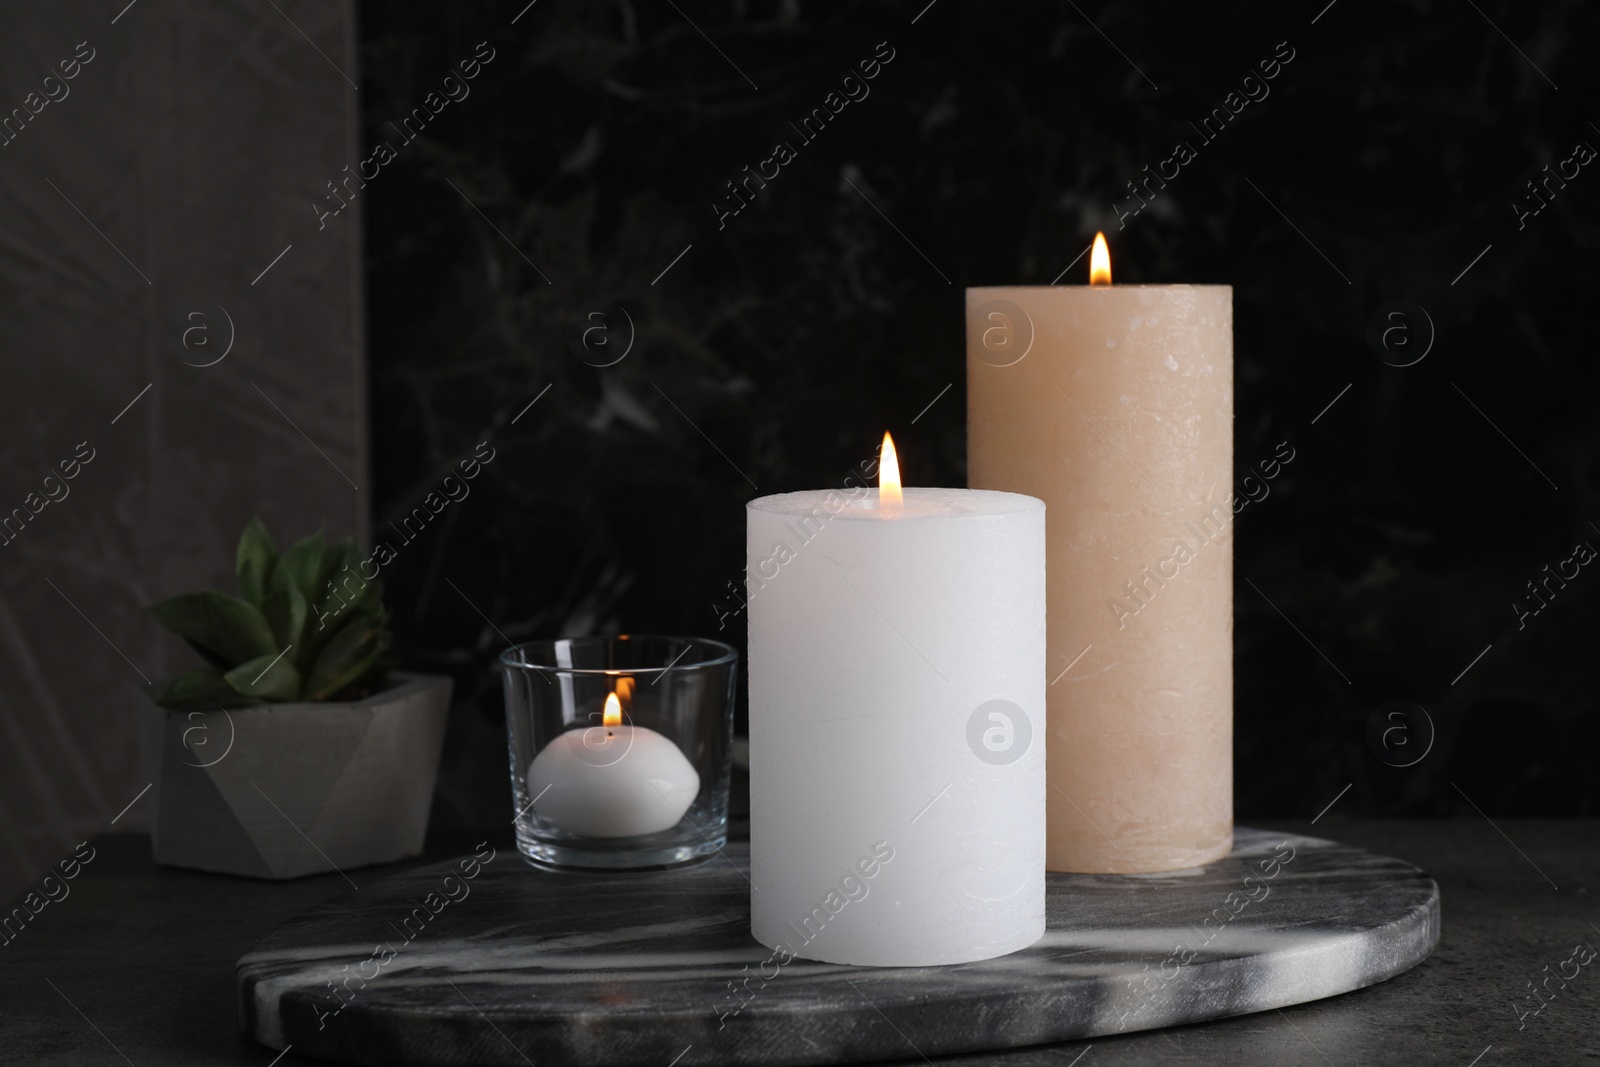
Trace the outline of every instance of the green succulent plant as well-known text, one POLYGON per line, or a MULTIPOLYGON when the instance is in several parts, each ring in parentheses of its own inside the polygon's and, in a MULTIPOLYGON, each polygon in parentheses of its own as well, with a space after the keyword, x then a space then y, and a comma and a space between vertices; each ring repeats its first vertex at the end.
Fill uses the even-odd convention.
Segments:
POLYGON ((237 597, 215 591, 184 594, 148 606, 145 612, 192 646, 208 663, 176 677, 156 698, 158 704, 175 710, 208 709, 266 703, 331 700, 377 686, 390 666, 384 657, 393 640, 378 581, 362 581, 358 567, 361 557, 354 538, 328 545, 320 531, 294 544, 280 555, 265 526, 255 517, 242 534, 236 554, 237 597))

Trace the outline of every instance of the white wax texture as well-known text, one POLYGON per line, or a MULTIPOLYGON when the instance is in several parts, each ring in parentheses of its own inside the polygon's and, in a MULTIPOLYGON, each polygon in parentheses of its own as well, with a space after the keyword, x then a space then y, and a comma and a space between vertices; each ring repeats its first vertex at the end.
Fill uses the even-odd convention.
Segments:
POLYGON ((627 837, 658 832, 676 825, 699 792, 699 774, 673 742, 647 727, 620 725, 568 730, 542 749, 529 766, 527 781, 533 811, 542 822, 569 832, 592 837, 627 837))
POLYGON ((1232 843, 1233 371, 1231 287, 1114 285, 968 289, 968 467, 972 486, 1038 495, 1050 507, 1048 621, 1051 677, 1071 666, 1049 689, 1049 867, 1054 871, 1136 874, 1201 866, 1227 855, 1232 843), (985 342, 1004 341, 1006 322, 1018 336, 1032 335, 1031 350, 999 352, 985 342))
POLYGON ((827 962, 884 966, 945 964, 990 958, 1028 946, 1044 934, 1045 796, 1045 510, 1040 500, 1012 493, 907 487, 903 509, 877 508, 877 490, 794 493, 760 498, 747 504, 748 537, 752 934, 768 947, 827 962))

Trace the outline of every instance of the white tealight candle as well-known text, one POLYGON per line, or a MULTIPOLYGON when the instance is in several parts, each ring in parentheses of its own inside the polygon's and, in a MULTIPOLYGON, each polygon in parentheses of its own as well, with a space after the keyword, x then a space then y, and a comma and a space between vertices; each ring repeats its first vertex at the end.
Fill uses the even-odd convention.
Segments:
POLYGON ((535 756, 526 775, 534 812, 542 822, 577 835, 606 838, 627 837, 660 832, 676 825, 699 792, 700 781, 696 770, 673 742, 650 728, 622 724, 621 706, 615 693, 608 694, 601 726, 569 730, 556 738, 535 756))
POLYGON ((886 438, 882 488, 794 493, 758 498, 747 505, 748 534, 752 933, 783 962, 794 956, 836 963, 911 967, 973 961, 1013 952, 1038 940, 1045 928, 1045 507, 1035 498, 1003 492, 901 487, 886 438))

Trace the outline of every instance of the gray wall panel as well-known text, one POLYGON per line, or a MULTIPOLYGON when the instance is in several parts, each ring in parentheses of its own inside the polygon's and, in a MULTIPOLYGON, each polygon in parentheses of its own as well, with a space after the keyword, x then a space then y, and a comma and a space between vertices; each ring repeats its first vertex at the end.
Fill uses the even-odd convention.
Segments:
MULTIPOLYGON (((359 214, 350 210, 319 232, 312 206, 352 154, 357 120, 354 9, 344 2, 203 3, 192 0, 11 5, 0 16, 0 115, 43 88, 43 77, 87 41, 95 57, 0 150, 0 515, 23 503, 52 467, 87 440, 95 458, 0 551, 0 894, 9 896, 74 843, 102 828, 143 789, 132 732, 130 685, 187 667, 193 656, 142 616, 140 605, 175 592, 231 581, 232 547, 243 524, 257 512, 284 542, 323 525, 332 535, 365 534, 367 473, 359 214), (184 329, 205 323, 211 346, 183 345, 184 329), (229 331, 221 309, 233 320, 233 348, 212 367, 229 331)), ((117 826, 143 825, 142 801, 117 826)))

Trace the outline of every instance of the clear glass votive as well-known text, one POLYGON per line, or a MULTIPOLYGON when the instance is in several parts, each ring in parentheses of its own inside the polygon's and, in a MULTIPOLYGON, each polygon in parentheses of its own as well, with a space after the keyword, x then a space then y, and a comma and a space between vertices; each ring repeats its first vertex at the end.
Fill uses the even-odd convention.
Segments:
POLYGON ((540 641, 513 646, 502 654, 516 838, 522 855, 535 865, 559 868, 660 868, 694 862, 722 848, 727 837, 734 698, 739 653, 727 644, 703 638, 639 635, 615 635, 540 641))

